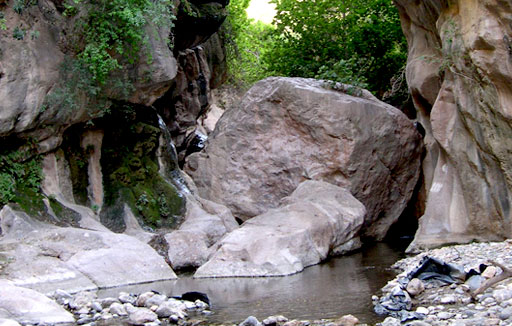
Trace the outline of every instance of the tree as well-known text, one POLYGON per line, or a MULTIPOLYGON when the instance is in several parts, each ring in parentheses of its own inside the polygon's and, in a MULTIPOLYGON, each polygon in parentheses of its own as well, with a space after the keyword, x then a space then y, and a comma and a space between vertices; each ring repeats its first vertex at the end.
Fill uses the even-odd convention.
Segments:
POLYGON ((401 30, 398 12, 390 0, 271 0, 276 6, 277 12, 274 22, 275 28, 272 32, 272 43, 269 50, 265 53, 265 62, 270 70, 279 75, 305 77, 315 77, 351 83, 361 86, 366 86, 381 98, 390 87, 390 81, 405 64, 407 51, 406 42, 401 30))

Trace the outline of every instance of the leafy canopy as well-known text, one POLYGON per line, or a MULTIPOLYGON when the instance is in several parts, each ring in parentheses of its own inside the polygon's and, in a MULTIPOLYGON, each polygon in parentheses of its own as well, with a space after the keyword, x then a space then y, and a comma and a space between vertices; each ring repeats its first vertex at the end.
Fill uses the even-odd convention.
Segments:
POLYGON ((232 0, 230 6, 234 15, 229 18, 233 28, 239 54, 237 73, 247 77, 247 71, 252 82, 270 75, 319 78, 349 83, 368 88, 381 98, 390 87, 390 82, 401 70, 405 64, 407 51, 406 41, 402 33, 398 13, 391 0, 270 0, 276 7, 277 12, 272 26, 257 24, 249 20, 239 8, 247 8, 249 0, 232 0), (246 53, 258 58, 252 61, 250 56, 245 58, 246 53))

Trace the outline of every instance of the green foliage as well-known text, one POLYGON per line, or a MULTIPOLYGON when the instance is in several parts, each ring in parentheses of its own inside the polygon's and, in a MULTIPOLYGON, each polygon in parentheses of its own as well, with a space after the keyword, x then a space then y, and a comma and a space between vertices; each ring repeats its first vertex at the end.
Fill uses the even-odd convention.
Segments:
POLYGON ((24 192, 29 191, 34 193, 38 192, 42 178, 40 157, 37 155, 30 157, 26 157, 30 154, 26 151, 16 150, 18 151, 4 151, 0 156, 0 205, 4 205, 10 202, 17 202, 17 198, 20 192, 24 192))
POLYGON ((0 30, 7 30, 5 15, 1 10, 0 13, 0 30))
MULTIPOLYGON (((81 26, 85 46, 78 55, 80 62, 89 69, 93 81, 99 85, 103 85, 107 82, 110 72, 122 68, 118 55, 132 65, 137 60, 143 46, 147 41, 144 34, 144 27, 148 24, 165 24, 172 25, 172 8, 173 4, 171 0, 88 0, 94 6, 89 11, 81 26)), ((71 8, 65 8, 68 12, 72 13, 71 8)))
POLYGON ((253 83, 270 75, 269 71, 266 64, 263 60, 265 53, 272 42, 271 35, 273 27, 258 21, 258 22, 248 18, 246 11, 250 1, 248 0, 231 0, 229 7, 229 12, 225 28, 227 56, 229 76, 229 82, 243 89, 250 87, 253 83))
POLYGON ((391 86, 391 79, 400 72, 406 61, 407 49, 405 38, 402 33, 398 13, 391 0, 349 0, 345 1, 331 0, 271 0, 276 6, 277 12, 272 26, 263 26, 248 19, 245 13, 249 0, 232 0, 230 6, 230 16, 228 20, 231 26, 229 33, 236 44, 237 56, 231 54, 230 61, 231 73, 238 79, 253 81, 271 75, 322 78, 367 87, 381 98, 391 86))
POLYGON ((13 5, 13 10, 17 13, 21 15, 25 9, 29 7, 37 4, 37 0, 14 0, 13 5))
POLYGON ((23 40, 26 34, 26 32, 22 27, 18 26, 13 30, 13 32, 12 37, 17 40, 23 40))

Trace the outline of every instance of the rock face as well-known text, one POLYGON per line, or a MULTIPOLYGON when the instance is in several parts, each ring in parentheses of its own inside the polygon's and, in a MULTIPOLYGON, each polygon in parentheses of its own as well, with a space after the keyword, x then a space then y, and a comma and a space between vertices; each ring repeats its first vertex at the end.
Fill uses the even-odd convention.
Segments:
POLYGON ((213 252, 214 246, 224 235, 238 228, 238 224, 228 209, 221 205, 199 198, 194 198, 190 195, 187 199, 187 209, 185 220, 178 230, 165 235, 165 239, 168 245, 167 256, 173 269, 197 268, 204 264, 213 252))
POLYGON ((512 157, 510 153, 512 146, 511 110, 512 92, 511 86, 512 74, 510 43, 512 6, 507 2, 495 0, 491 1, 428 1, 414 2, 397 0, 403 28, 409 44, 409 55, 407 69, 407 78, 417 111, 417 118, 426 130, 425 141, 427 152, 423 165, 424 187, 427 197, 426 211, 420 221, 415 239, 409 250, 455 242, 467 242, 474 239, 495 240, 512 236, 511 221, 512 157))
POLYGON ((242 227, 232 232, 221 241, 218 250, 209 261, 198 269, 193 277, 212 277, 279 276, 292 274, 302 271, 305 267, 316 264, 325 259, 330 255, 337 254, 349 245, 358 241, 353 239, 364 222, 365 207, 358 201, 345 189, 320 181, 307 181, 300 184, 298 188, 288 197, 283 199, 284 206, 271 210, 244 223, 242 227))
POLYGON ((2 323, 2 318, 10 318, 15 319, 24 324, 48 324, 71 323, 75 322, 74 316, 65 310, 55 302, 51 300, 47 297, 36 291, 16 286, 9 282, 4 280, 0 280, 0 322, 3 325, 17 325, 13 323, 2 323))
POLYGON ((202 197, 222 203, 232 210, 235 217, 246 220, 278 206, 280 199, 291 194, 301 181, 311 179, 325 181, 349 190, 367 208, 364 235, 380 239, 385 235, 390 225, 396 221, 410 197, 418 177, 420 162, 420 137, 410 121, 398 110, 377 100, 367 92, 361 92, 361 96, 353 96, 332 89, 322 81, 296 78, 268 78, 256 84, 244 97, 239 106, 226 111, 219 121, 204 152, 191 155, 185 168, 195 181, 202 197))
POLYGON ((1 238, 3 252, 9 257, 10 262, 2 269, 2 277, 12 281, 14 285, 32 288, 47 293, 60 289, 64 289, 73 292, 160 280, 175 279, 176 275, 167 264, 150 246, 128 236, 107 231, 102 232, 75 228, 61 228, 35 221, 23 213, 15 212, 7 205, 0 212, 1 238))

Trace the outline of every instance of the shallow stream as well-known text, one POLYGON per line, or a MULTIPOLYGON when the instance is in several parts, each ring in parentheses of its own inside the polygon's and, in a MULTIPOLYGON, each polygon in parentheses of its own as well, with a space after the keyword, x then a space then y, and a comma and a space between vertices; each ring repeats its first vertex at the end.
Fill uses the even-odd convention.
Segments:
POLYGON ((291 319, 309 319, 336 318, 346 314, 353 314, 365 323, 375 323, 382 320, 372 312, 371 296, 378 293, 381 287, 396 274, 390 269, 390 265, 402 257, 402 251, 398 248, 382 242, 347 256, 332 259, 322 264, 310 267, 301 273, 285 277, 259 278, 241 278, 195 279, 189 276, 181 276, 179 280, 160 282, 120 288, 104 290, 99 293, 99 297, 116 296, 121 291, 136 293, 153 290, 172 296, 177 296, 189 291, 198 291, 207 293, 211 302, 211 310, 215 313, 207 318, 211 323, 239 323, 251 314, 261 320, 271 315, 283 315, 291 319))

